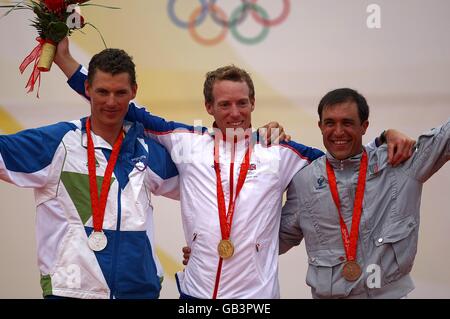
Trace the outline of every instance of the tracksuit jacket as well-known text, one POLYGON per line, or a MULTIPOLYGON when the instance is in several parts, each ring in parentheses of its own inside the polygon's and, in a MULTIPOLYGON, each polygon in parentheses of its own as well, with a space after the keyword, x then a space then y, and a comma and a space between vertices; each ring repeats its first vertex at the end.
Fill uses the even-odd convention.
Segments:
MULTIPOLYGON (((125 136, 112 178, 104 217, 103 228, 108 240, 107 248, 97 253, 88 248, 87 239, 93 229, 87 160, 87 139, 85 129, 86 119, 27 130, 10 136, 0 136, 0 179, 18 186, 34 189, 36 204, 36 227, 38 262, 41 275, 41 284, 44 296, 52 295, 77 298, 157 298, 161 289, 162 269, 155 253, 153 215, 151 193, 179 198, 178 172, 166 150, 156 142, 144 136, 144 130, 141 124, 124 123, 125 136)), ((97 183, 100 188, 112 147, 100 137, 92 133, 95 148, 97 183)))
POLYGON ((423 184, 441 167, 450 159, 450 118, 446 123, 420 136, 416 145, 416 150, 411 158, 398 167, 391 167, 387 161, 387 146, 383 145, 376 149, 366 148, 368 155, 368 167, 357 249, 357 261, 362 268, 362 274, 358 280, 351 282, 343 278, 342 269, 346 259, 341 232, 338 212, 331 195, 326 170, 326 157, 335 170, 343 217, 349 231, 351 227, 354 201, 361 155, 341 161, 335 159, 330 153, 314 162, 296 175, 289 186, 286 204, 283 208, 280 235, 280 250, 284 252, 296 245, 304 238, 309 264, 306 281, 311 288, 313 297, 318 298, 402 298, 415 288, 410 275, 417 249, 420 215, 420 205, 423 184))

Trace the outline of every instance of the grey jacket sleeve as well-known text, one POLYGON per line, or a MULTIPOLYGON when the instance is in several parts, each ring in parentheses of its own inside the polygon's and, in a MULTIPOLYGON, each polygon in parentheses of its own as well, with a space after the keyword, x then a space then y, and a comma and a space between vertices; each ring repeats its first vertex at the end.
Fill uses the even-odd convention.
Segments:
POLYGON ((450 160, 450 117, 446 123, 439 127, 433 129, 419 137, 416 146, 416 151, 412 158, 406 162, 404 167, 408 175, 423 183, 426 181, 448 161, 450 160))
POLYGON ((301 207, 298 194, 297 189, 300 185, 298 176, 298 172, 291 182, 288 187, 287 194, 287 200, 285 204, 282 209, 279 238, 280 240, 279 249, 279 253, 283 254, 291 248, 300 244, 303 238, 303 234, 299 222, 299 218, 301 210, 301 207))

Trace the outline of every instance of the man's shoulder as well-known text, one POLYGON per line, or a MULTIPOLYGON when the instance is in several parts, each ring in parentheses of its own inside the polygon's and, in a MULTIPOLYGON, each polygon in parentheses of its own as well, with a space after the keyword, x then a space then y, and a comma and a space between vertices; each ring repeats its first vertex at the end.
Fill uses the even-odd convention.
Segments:
POLYGON ((62 144, 63 140, 67 134, 77 128, 76 124, 69 122, 62 122, 54 124, 25 130, 12 135, 1 137, 2 151, 3 159, 9 169, 16 172, 25 173, 34 173, 39 171, 48 166, 53 161, 55 154, 62 144))
POLYGON ((309 161, 307 162, 312 162, 319 158, 323 156, 324 154, 321 150, 299 143, 295 141, 291 141, 287 142, 283 141, 279 145, 284 148, 290 150, 303 159, 309 161))
POLYGON ((325 170, 326 164, 325 159, 326 159, 325 155, 323 155, 313 161, 308 165, 303 168, 297 173, 296 174, 293 179, 293 182, 297 184, 302 184, 310 182, 315 179, 320 178, 325 174, 326 174, 326 168, 325 170))
POLYGON ((54 124, 56 129, 70 131, 82 130, 83 125, 81 119, 79 120, 65 121, 59 122, 54 124))
POLYGON ((39 127, 27 129, 16 134, 17 138, 22 138, 33 139, 37 138, 46 140, 50 141, 55 141, 59 140, 61 141, 68 132, 78 130, 80 121, 73 121, 71 122, 60 122, 39 127))

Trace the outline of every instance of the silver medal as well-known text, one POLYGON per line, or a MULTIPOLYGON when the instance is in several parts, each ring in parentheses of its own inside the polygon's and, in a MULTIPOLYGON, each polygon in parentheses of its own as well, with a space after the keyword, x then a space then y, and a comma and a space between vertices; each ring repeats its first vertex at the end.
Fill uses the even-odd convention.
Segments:
POLYGON ((88 239, 88 246, 94 251, 102 251, 107 245, 107 238, 103 231, 98 232, 94 231, 90 234, 90 235, 88 239))

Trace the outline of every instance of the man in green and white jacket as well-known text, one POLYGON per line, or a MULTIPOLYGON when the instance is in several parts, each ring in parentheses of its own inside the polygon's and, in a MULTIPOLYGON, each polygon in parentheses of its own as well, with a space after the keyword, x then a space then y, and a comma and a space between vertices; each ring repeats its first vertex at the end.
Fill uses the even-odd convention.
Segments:
POLYGON ((91 112, 90 121, 94 160, 91 166, 97 173, 89 173, 88 156, 88 135, 86 131, 87 118, 24 131, 10 136, 0 136, 0 179, 18 186, 35 189, 38 260, 44 297, 99 298, 158 298, 161 289, 162 269, 155 252, 153 214, 150 193, 179 199, 178 172, 167 151, 159 144, 144 136, 144 130, 141 124, 124 122, 130 100, 135 97, 137 89, 134 62, 123 50, 107 49, 93 57, 90 63, 89 77, 85 85, 86 93, 91 99, 91 112), (123 139, 112 174, 106 199, 106 204, 100 224, 104 249, 90 245, 88 238, 93 232, 93 208, 90 190, 96 190, 92 183, 96 180, 99 192, 104 178, 107 164, 112 161, 112 150, 118 138, 123 139))

